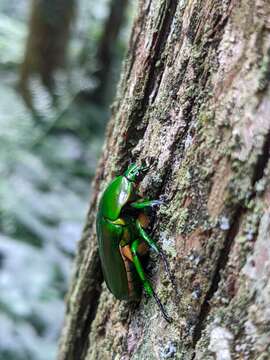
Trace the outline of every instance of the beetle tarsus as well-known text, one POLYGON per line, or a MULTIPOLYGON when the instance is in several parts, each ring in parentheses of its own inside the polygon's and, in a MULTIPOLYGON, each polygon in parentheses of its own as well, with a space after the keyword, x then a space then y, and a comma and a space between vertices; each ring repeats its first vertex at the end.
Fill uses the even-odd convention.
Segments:
POLYGON ((153 200, 151 206, 152 207, 159 206, 163 204, 165 202, 161 200, 153 200))
POLYGON ((160 250, 160 255, 163 261, 167 275, 168 275, 169 279, 172 284, 173 287, 177 294, 178 294, 178 291, 177 286, 175 280, 175 278, 171 272, 166 256, 162 250, 160 250))
POLYGON ((164 307, 161 302, 156 293, 153 290, 153 294, 154 298, 160 309, 164 318, 168 323, 172 323, 173 321, 174 320, 170 317, 169 317, 164 308, 164 307))

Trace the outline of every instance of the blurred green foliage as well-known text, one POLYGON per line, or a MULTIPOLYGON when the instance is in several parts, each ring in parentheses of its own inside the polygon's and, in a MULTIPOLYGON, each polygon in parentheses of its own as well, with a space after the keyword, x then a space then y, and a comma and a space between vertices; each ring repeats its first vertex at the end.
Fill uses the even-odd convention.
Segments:
MULTIPOLYGON (((91 102, 77 102, 77 94, 83 89, 94 86, 89 74, 94 63, 93 58, 108 10, 108 1, 79 0, 77 14, 70 45, 69 72, 59 72, 56 78, 58 97, 57 107, 53 106, 49 95, 37 79, 33 78, 31 86, 35 106, 38 112, 38 117, 33 115, 25 105, 16 89, 19 73, 19 66, 22 61, 27 33, 29 1, 2 0, 0 4, 0 171, 1 175, 0 192, 0 360, 51 360, 55 358, 57 343, 64 313, 64 298, 71 273, 71 264, 82 229, 90 197, 90 184, 102 146, 104 129, 109 114, 108 109, 99 107, 91 102)), ((118 43, 113 77, 116 81, 119 76, 120 63, 124 52, 130 22, 128 22, 122 32, 118 43)), ((112 81, 111 93, 115 92, 115 81, 112 81)))

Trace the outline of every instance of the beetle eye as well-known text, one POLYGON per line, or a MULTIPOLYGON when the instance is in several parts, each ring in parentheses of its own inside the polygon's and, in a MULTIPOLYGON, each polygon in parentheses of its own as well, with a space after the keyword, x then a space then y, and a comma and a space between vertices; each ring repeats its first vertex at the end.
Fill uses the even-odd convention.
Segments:
POLYGON ((135 181, 137 181, 141 178, 142 174, 142 172, 138 170, 135 174, 135 181))

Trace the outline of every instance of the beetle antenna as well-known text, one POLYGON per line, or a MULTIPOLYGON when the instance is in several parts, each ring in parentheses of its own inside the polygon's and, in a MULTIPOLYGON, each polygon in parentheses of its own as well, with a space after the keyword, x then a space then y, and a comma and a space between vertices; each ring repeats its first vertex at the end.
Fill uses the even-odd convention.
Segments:
POLYGON ((150 168, 149 167, 145 161, 142 161, 140 167, 141 171, 145 172, 146 171, 150 168))
POLYGON ((146 158, 146 160, 142 160, 141 165, 143 171, 147 171, 153 168, 154 166, 154 165, 153 161, 151 165, 147 160, 146 158))
POLYGON ((174 320, 170 317, 168 315, 165 310, 165 309, 156 293, 153 290, 153 295, 155 300, 159 307, 165 320, 169 323, 172 323, 173 321, 174 320))

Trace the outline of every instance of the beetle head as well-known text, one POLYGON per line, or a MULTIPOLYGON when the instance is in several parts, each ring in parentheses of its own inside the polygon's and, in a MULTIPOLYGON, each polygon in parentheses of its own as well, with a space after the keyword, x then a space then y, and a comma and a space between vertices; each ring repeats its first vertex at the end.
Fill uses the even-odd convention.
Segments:
POLYGON ((130 165, 129 165, 128 169, 125 171, 124 176, 129 180, 133 182, 136 182, 141 175, 149 168, 145 165, 138 166, 138 165, 134 163, 130 165))

